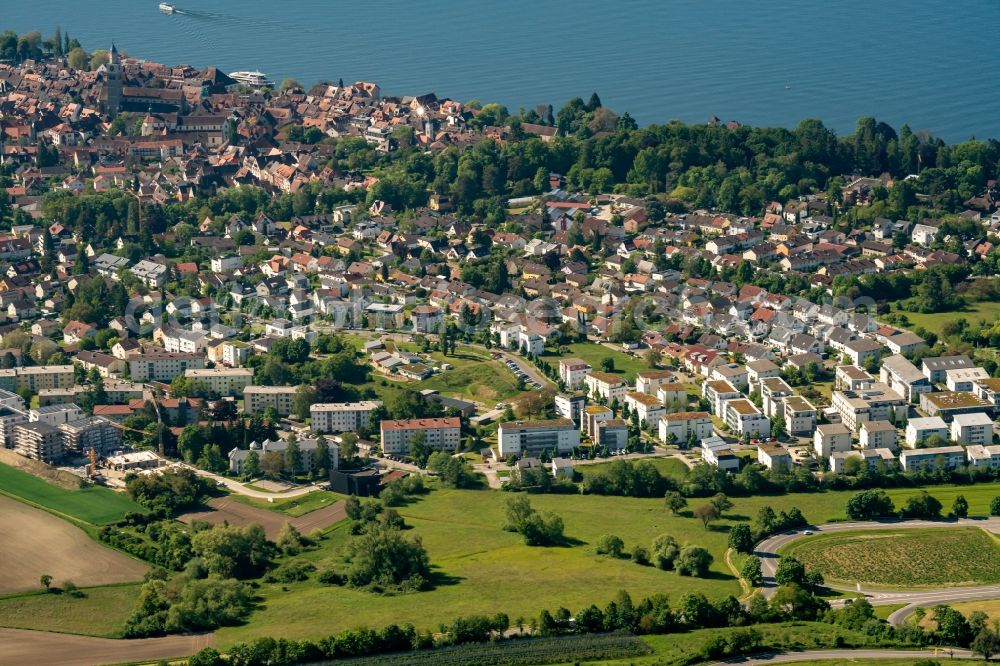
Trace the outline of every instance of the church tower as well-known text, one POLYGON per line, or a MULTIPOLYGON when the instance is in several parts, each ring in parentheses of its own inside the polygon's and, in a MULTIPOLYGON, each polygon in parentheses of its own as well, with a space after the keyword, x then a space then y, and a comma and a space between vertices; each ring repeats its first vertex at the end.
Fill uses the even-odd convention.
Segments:
POLYGON ((109 62, 104 66, 105 70, 105 111, 110 116, 116 115, 121 108, 123 87, 121 58, 115 44, 113 42, 110 53, 109 62))

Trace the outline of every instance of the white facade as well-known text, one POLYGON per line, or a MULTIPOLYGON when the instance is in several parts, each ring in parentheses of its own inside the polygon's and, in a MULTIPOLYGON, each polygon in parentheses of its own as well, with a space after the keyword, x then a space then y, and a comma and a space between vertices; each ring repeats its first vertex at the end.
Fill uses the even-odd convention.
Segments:
POLYGON ((499 454, 505 458, 512 456, 536 456, 546 451, 551 455, 561 454, 570 452, 580 444, 580 433, 574 422, 568 419, 552 419, 554 420, 509 422, 500 424, 498 432, 499 454))
POLYGON ((588 395, 602 397, 609 403, 617 399, 620 403, 624 400, 627 390, 627 385, 621 376, 609 373, 601 372, 591 372, 585 376, 584 381, 586 385, 588 395))
POLYGON ((324 433, 353 432, 370 425, 373 412, 382 405, 382 401, 364 401, 353 403, 318 403, 311 405, 310 410, 311 429, 315 432, 324 433))
POLYGON ((744 399, 731 400, 726 403, 725 415, 724 419, 727 425, 735 432, 741 435, 760 436, 769 436, 771 427, 770 420, 760 412, 750 400, 744 399))
POLYGON ((253 384, 253 373, 252 369, 236 368, 207 368, 189 369, 184 372, 185 377, 195 383, 203 385, 211 392, 221 396, 242 395, 244 388, 253 384))
POLYGON ((592 367, 587 363, 580 359, 561 359, 559 362, 559 376, 566 388, 571 390, 580 387, 586 375, 592 371, 592 367))
POLYGON ((816 429, 814 436, 814 448, 818 456, 827 458, 836 453, 848 452, 851 448, 851 431, 843 424, 820 424, 816 429))
POLYGON ((992 420, 985 412, 955 415, 951 424, 951 439, 958 443, 968 445, 987 445, 993 442, 992 420))
POLYGON ((677 443, 683 444, 689 440, 692 433, 699 441, 713 435, 713 426, 710 416, 707 412, 684 412, 680 413, 667 414, 659 421, 658 430, 660 440, 666 442, 670 434, 674 435, 677 443))
POLYGON ((946 440, 949 435, 948 427, 941 417, 936 417, 916 418, 910 419, 907 424, 905 431, 905 443, 911 448, 915 448, 921 442, 926 440, 934 435, 938 435, 946 440))

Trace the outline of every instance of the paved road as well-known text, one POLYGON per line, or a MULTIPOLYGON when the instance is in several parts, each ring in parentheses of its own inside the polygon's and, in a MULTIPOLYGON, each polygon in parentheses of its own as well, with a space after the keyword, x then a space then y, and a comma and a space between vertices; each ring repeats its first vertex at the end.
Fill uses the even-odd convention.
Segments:
MULTIPOLYGON (((818 534, 852 531, 896 529, 937 528, 961 526, 977 527, 1000 534, 1000 518, 992 517, 987 519, 967 519, 932 521, 920 520, 840 523, 832 523, 776 535, 759 543, 755 549, 755 554, 761 559, 763 579, 762 589, 765 597, 773 596, 777 585, 774 577, 779 559, 776 551, 792 542, 805 536, 806 530, 818 534)), ((984 585, 972 587, 950 587, 922 590, 894 590, 866 587, 860 588, 835 584, 827 584, 831 588, 864 594, 873 605, 908 604, 889 616, 889 622, 897 626, 918 607, 946 603, 1000 598, 1000 585, 984 585)))
POLYGON ((945 658, 968 659, 976 658, 970 651, 961 649, 917 650, 884 650, 856 649, 854 650, 814 650, 798 652, 769 653, 756 655, 751 657, 736 657, 729 660, 717 662, 710 666, 727 666, 733 664, 740 664, 744 666, 752 666, 758 664, 766 664, 796 662, 808 662, 822 660, 842 660, 846 662, 862 659, 876 660, 881 659, 941 659, 945 658))
POLYGON ((504 361, 509 360, 513 361, 530 379, 540 384, 543 388, 553 386, 554 382, 544 375, 532 364, 523 358, 517 355, 509 353, 501 349, 493 349, 499 353, 504 361))
POLYGON ((95 664, 111 664, 141 662, 150 662, 188 656, 207 646, 214 645, 214 636, 210 634, 188 635, 129 640, 117 640, 46 632, 11 629, 0 629, 0 664, 44 664, 48 666, 91 666, 95 664))

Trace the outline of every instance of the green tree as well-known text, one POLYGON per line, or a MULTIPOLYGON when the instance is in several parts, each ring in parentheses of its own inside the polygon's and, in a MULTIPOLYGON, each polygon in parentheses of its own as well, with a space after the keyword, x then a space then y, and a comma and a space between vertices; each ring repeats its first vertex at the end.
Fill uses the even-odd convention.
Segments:
POLYGON ((277 547, 284 555, 289 556, 298 554, 306 545, 305 541, 301 533, 289 522, 285 522, 277 538, 275 543, 277 547))
POLYGON ((743 521, 733 526, 730 530, 728 540, 728 546, 740 553, 752 553, 754 544, 752 532, 749 525, 743 521))
POLYGON ((294 435, 288 437, 286 448, 284 452, 284 469, 288 475, 294 476, 302 470, 302 454, 301 449, 294 435))
POLYGON ((45 574, 40 575, 40 584, 49 592, 53 578, 51 575, 45 574))
POLYGON ((383 589, 398 589, 419 590, 427 587, 431 578, 430 561, 419 537, 411 539, 404 536, 399 530, 379 521, 375 521, 368 526, 363 534, 351 541, 347 548, 346 558, 349 564, 347 577, 351 585, 358 587, 377 586, 383 589))
POLYGON ((680 575, 688 576, 703 577, 707 574, 713 560, 713 557, 707 549, 696 546, 685 546, 680 552, 676 562, 676 569, 680 575))
POLYGON ((619 537, 612 534, 604 534, 598 540, 595 550, 597 554, 611 556, 609 557, 618 558, 622 557, 624 550, 624 541, 619 537))
POLYGON ((317 443, 316 447, 312 453, 312 463, 311 468, 316 478, 325 479, 329 477, 331 463, 330 450, 325 437, 321 433, 317 438, 317 443))
POLYGON ((741 577, 752 587, 758 587, 761 583, 762 579, 761 560, 754 556, 750 556, 745 560, 741 569, 741 577))
POLYGON ((670 570, 674 569, 676 561, 680 553, 680 547, 677 541, 672 536, 664 534, 659 536, 653 541, 651 550, 652 560, 659 569, 670 570))
POLYGON ((693 510, 693 516, 702 521, 704 529, 708 529, 710 523, 720 518, 720 513, 716 506, 710 503, 708 504, 700 505, 693 510))
POLYGON ((687 506, 688 502, 678 491, 667 491, 665 498, 666 505, 673 515, 676 515, 687 506))
POLYGON ((963 495, 958 495, 953 502, 952 509, 952 514, 957 517, 962 518, 966 518, 968 515, 969 506, 967 501, 963 495))
POLYGON ((348 465, 352 464, 358 454, 358 436, 354 433, 345 433, 341 435, 341 440, 339 446, 339 452, 340 460, 348 465))
POLYGON ((604 372, 613 373, 615 370, 615 362, 613 357, 604 357, 600 362, 601 367, 604 372))
POLYGON ((891 499, 883 490, 870 489, 860 492, 850 498, 847 503, 846 510, 848 517, 854 520, 871 520, 875 518, 895 516, 895 507, 891 499))
POLYGON ((992 498, 990 505, 990 515, 995 516, 1000 516, 1000 496, 996 496, 992 498))

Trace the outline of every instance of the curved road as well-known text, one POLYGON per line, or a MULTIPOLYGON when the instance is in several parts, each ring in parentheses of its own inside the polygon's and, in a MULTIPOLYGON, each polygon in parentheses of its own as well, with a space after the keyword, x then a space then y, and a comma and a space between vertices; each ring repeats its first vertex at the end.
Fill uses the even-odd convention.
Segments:
POLYGON ((910 659, 914 658, 927 659, 941 658, 970 659, 977 658, 970 651, 962 649, 916 650, 901 650, 846 649, 842 650, 814 650, 798 652, 767 653, 751 656, 735 657, 729 660, 717 662, 709 666, 728 666, 734 664, 749 666, 760 664, 812 662, 822 660, 842 660, 846 662, 861 659, 910 659))
MULTIPOLYGON (((1000 518, 993 517, 986 519, 966 519, 931 521, 926 520, 832 523, 779 534, 771 537, 757 544, 754 554, 761 559, 763 581, 761 587, 765 597, 773 596, 777 585, 774 577, 778 564, 778 550, 792 542, 807 536, 806 532, 822 534, 851 531, 929 528, 940 528, 962 526, 978 527, 996 533, 1000 533, 1000 518)), ((902 623, 917 607, 947 603, 1000 598, 1000 585, 990 585, 970 587, 948 587, 919 590, 895 590, 827 584, 830 588, 864 594, 873 605, 907 604, 889 616, 888 621, 895 626, 902 623)))

